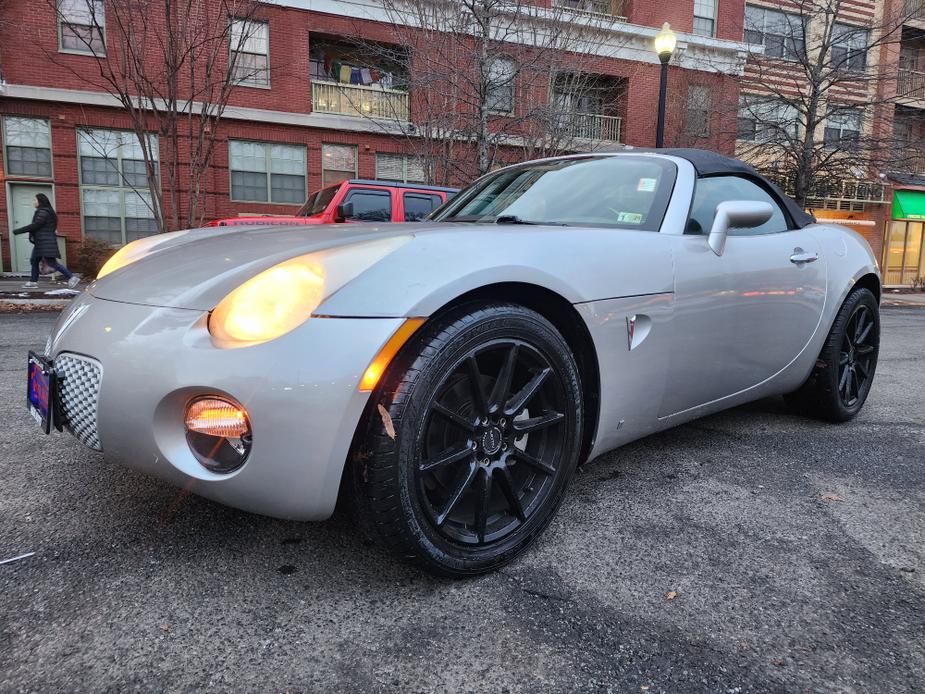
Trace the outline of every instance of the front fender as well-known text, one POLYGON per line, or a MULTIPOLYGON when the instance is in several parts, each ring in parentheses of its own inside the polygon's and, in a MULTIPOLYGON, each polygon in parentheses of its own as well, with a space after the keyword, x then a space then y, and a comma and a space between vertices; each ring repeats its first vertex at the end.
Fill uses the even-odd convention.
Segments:
POLYGON ((320 315, 352 317, 409 317, 428 316, 460 295, 485 286, 501 283, 520 283, 536 285, 552 291, 574 304, 618 297, 671 293, 674 287, 670 237, 659 233, 617 229, 539 227, 469 228, 459 225, 459 230, 442 230, 420 235, 332 295, 315 311, 320 315))

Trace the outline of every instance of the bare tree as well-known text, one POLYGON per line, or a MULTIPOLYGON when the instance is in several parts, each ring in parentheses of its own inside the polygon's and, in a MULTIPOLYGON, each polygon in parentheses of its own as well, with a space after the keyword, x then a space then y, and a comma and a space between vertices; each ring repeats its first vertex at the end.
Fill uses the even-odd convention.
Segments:
MULTIPOLYGON (((890 2, 878 17, 863 25, 849 19, 853 4, 844 0, 796 0, 780 10, 748 5, 745 20, 745 37, 750 49, 738 104, 725 103, 722 108, 738 112, 736 131, 739 155, 781 183, 800 205, 806 206, 811 199, 839 196, 845 180, 856 180, 854 185, 869 186, 878 174, 894 167, 900 146, 891 129, 893 106, 902 95, 896 88, 898 45, 902 39, 904 25, 921 13, 921 3, 890 2)), ((848 192, 859 196, 860 189, 848 192)))
POLYGON ((384 124, 382 129, 405 141, 406 148, 423 160, 429 181, 471 180, 504 162, 505 157, 540 156, 595 147, 599 142, 621 140, 619 116, 625 77, 598 75, 594 65, 617 50, 610 28, 622 3, 609 0, 584 0, 580 2, 553 2, 544 7, 527 0, 382 0, 393 43, 353 39, 349 46, 372 64, 387 66, 394 86, 409 94, 389 108, 386 98, 374 108, 357 107, 358 112, 384 124))
MULTIPOLYGON (((57 11, 62 44, 95 56, 96 68, 90 84, 114 97, 127 114, 140 149, 151 207, 159 232, 201 225, 205 214, 205 176, 212 164, 218 128, 235 85, 245 81, 268 82, 271 67, 264 58, 248 50, 251 40, 266 27, 259 20, 261 3, 250 0, 106 0, 61 0, 46 0, 57 11)), ((113 157, 113 147, 122 146, 87 131, 82 139, 103 158, 113 157)), ((124 186, 137 188, 140 176, 119 171, 124 186)), ((50 58, 67 70, 72 64, 51 53, 50 58)))

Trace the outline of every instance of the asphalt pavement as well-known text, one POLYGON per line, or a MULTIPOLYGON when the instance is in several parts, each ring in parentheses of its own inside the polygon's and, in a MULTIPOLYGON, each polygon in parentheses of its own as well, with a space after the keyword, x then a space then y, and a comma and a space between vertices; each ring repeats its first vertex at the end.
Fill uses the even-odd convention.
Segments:
POLYGON ((345 512, 318 524, 285 522, 234 511, 107 462, 65 435, 43 436, 23 408, 25 351, 42 347, 55 315, 0 315, 0 561, 32 551, 35 555, 0 566, 0 692, 338 692, 921 692, 925 687, 925 309, 888 308, 883 311, 883 344, 874 389, 859 419, 838 427, 790 416, 779 399, 768 399, 659 434, 610 453, 580 470, 553 525, 527 554, 499 573, 466 581, 438 580, 399 563, 364 541, 345 512))

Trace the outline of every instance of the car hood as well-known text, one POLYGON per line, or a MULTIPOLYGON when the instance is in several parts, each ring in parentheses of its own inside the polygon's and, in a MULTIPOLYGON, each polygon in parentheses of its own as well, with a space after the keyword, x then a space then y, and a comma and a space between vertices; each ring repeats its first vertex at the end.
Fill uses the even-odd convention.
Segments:
MULTIPOLYGON (((304 254, 396 236, 410 235, 408 225, 382 224, 358 224, 354 225, 327 225, 307 230, 304 226, 253 228, 218 227, 190 230, 167 235, 138 260, 109 274, 90 285, 89 290, 93 296, 108 300, 154 306, 210 311, 232 290, 255 275, 281 262, 304 254)), ((423 231, 423 225, 414 225, 414 232, 423 231)))

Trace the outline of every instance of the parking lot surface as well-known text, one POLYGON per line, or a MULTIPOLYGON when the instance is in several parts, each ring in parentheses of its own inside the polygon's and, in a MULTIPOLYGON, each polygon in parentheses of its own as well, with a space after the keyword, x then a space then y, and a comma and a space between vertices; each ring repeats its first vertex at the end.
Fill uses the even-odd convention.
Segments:
POLYGON ((284 522, 228 509, 108 462, 67 436, 42 436, 24 408, 26 351, 42 347, 55 315, 0 315, 0 560, 30 552, 35 555, 0 566, 0 691, 499 692, 921 692, 925 686, 925 309, 886 308, 883 313, 883 343, 873 391, 859 419, 838 427, 789 415, 778 398, 765 400, 644 439, 600 458, 579 471, 553 524, 527 554, 499 573, 463 582, 435 579, 397 562, 362 539, 347 512, 318 524, 284 522))

